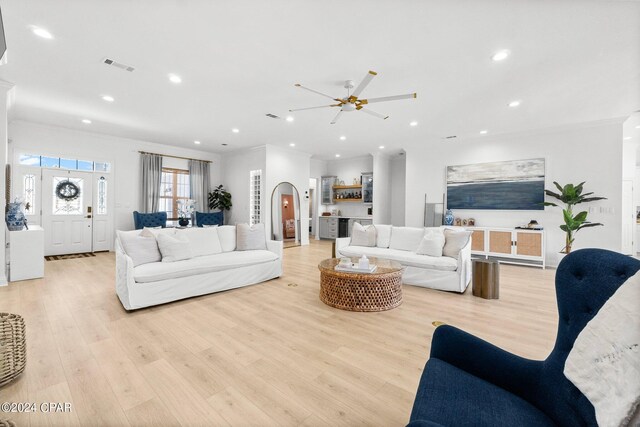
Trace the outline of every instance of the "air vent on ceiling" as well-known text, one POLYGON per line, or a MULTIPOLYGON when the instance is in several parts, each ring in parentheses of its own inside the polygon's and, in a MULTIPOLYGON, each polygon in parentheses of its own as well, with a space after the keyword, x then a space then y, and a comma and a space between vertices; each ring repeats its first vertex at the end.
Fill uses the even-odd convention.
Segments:
POLYGON ((271 113, 267 113, 266 116, 273 119, 280 119, 280 117, 271 113))
POLYGON ((450 135, 452 136, 447 136, 443 138, 445 139, 453 139, 458 137, 455 135, 450 135))
POLYGON ((103 63, 121 69, 131 72, 132 72, 136 69, 134 67, 118 62, 112 59, 108 58, 104 57, 106 58, 103 58, 103 63))

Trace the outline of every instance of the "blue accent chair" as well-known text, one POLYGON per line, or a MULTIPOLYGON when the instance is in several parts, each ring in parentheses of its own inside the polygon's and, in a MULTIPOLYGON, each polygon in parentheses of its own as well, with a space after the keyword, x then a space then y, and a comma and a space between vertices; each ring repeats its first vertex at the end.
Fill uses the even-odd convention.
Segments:
POLYGON ((223 225, 223 221, 224 217, 222 211, 213 213, 209 213, 199 212, 195 211, 195 223, 197 227, 202 227, 205 225, 223 225))
MULTIPOLYGON (((589 401, 563 374, 565 362, 579 333, 620 286, 640 269, 640 261, 618 253, 599 249, 583 249, 566 256, 556 271, 556 292, 559 314, 559 323, 555 345, 549 356, 543 361, 526 359, 512 354, 452 326, 444 325, 436 328, 432 341, 430 357, 422 374, 408 426, 475 426, 508 427, 529 426, 597 426, 594 408, 589 401)), ((522 335, 521 340, 526 341, 527 337, 522 335)))
POLYGON ((142 229, 145 227, 159 227, 166 228, 167 216, 167 212, 145 213, 141 213, 137 211, 133 212, 134 223, 135 229, 142 229))

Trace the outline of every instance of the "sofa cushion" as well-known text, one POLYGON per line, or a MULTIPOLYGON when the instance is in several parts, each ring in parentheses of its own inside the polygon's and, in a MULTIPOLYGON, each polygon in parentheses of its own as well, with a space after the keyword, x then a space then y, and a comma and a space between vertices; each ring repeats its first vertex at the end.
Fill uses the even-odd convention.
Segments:
POLYGON ((506 427, 534 427, 555 426, 552 420, 534 406, 523 399, 497 386, 472 375, 467 372, 436 358, 431 358, 427 363, 422 375, 411 416, 409 421, 422 420, 449 426, 506 427))
POLYGON ((379 225, 375 225, 376 228, 377 238, 376 246, 382 248, 388 248, 390 243, 392 229, 392 225, 385 225, 381 224, 379 225))
POLYGON ((220 243, 218 235, 217 227, 210 228, 194 227, 183 229, 177 231, 177 235, 182 235, 188 240, 192 253, 193 257, 222 253, 222 249, 220 243))
POLYGON ((443 255, 443 248, 445 244, 445 237, 443 231, 437 228, 435 229, 426 229, 425 234, 416 252, 419 255, 426 255, 430 256, 439 257, 443 255))
POLYGON ((406 227, 392 227, 389 248, 407 251, 415 252, 420 244, 425 232, 424 228, 406 227))
POLYGON ((364 226, 357 222, 354 222, 352 231, 351 236, 351 245, 356 246, 363 246, 372 247, 376 246, 377 235, 376 231, 376 227, 373 225, 364 226))
POLYGON ((134 267, 139 265, 161 261, 162 257, 157 244, 156 240, 153 236, 149 237, 140 236, 140 230, 134 230, 132 231, 117 231, 117 234, 124 251, 132 260, 134 267))
POLYGON ((156 237, 160 234, 174 235, 176 232, 176 228, 147 227, 144 227, 140 233, 141 236, 146 237, 153 237, 158 238, 156 237))
POLYGON ((278 260, 278 256, 272 252, 265 250, 258 250, 256 251, 238 251, 226 252, 219 254, 199 257, 168 263, 159 262, 146 264, 134 268, 134 278, 137 283, 146 283, 172 279, 226 270, 275 261, 278 260))
POLYGON ((368 257, 376 257, 396 261, 405 266, 411 266, 421 268, 444 271, 457 271, 457 260, 453 258, 443 256, 437 257, 422 255, 407 251, 394 249, 387 249, 374 247, 350 246, 340 249, 340 253, 345 256, 354 257, 360 257, 364 254, 368 257))
POLYGON ((445 240, 445 244, 443 248, 443 255, 445 256, 457 258, 460 251, 468 244, 471 237, 472 231, 456 231, 449 229, 445 229, 444 232, 445 240))
POLYGON ((182 234, 179 235, 159 234, 156 240, 162 256, 162 263, 169 263, 192 258, 192 251, 188 239, 182 234))
POLYGON ((228 252, 236 250, 236 226, 225 225, 217 227, 218 235, 220 241, 221 247, 223 252, 228 252))
POLYGON ((264 225, 260 223, 250 226, 247 224, 236 224, 236 251, 259 250, 266 250, 266 237, 264 225))

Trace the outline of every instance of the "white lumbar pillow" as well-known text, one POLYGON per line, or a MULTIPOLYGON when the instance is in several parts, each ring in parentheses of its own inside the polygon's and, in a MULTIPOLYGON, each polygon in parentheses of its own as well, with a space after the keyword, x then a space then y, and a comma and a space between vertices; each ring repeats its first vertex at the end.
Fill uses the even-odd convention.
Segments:
POLYGON ((236 250, 240 251, 251 250, 266 250, 266 238, 264 224, 259 223, 251 226, 247 224, 236 224, 236 250))
POLYGON ((376 227, 373 225, 364 226, 357 222, 355 222, 352 229, 350 245, 352 246, 356 246, 375 247, 377 239, 376 227))
POLYGON ((157 238, 158 234, 163 234, 174 235, 176 232, 175 228, 148 227, 144 227, 142 231, 140 232, 140 236, 147 237, 153 237, 157 238))
POLYGON ((173 262, 192 258, 192 252, 187 238, 183 235, 170 235, 165 233, 161 233, 157 237, 158 246, 162 255, 162 262, 173 262))
POLYGON ((565 362, 564 375, 587 397, 594 407, 597 421, 599 426, 621 426, 627 424, 640 403, 640 326, 640 309, 638 305, 640 298, 640 271, 621 285, 579 334, 565 362))
POLYGON ((392 227, 392 229, 389 248, 407 251, 416 252, 425 233, 424 228, 406 227, 392 227))
POLYGON ((441 229, 426 229, 425 234, 420 244, 416 253, 420 255, 426 255, 436 257, 441 257, 443 254, 443 250, 445 243, 445 238, 444 234, 441 229))
POLYGON ((449 229, 444 230, 445 243, 442 251, 442 255, 454 258, 458 258, 460 252, 468 243, 471 237, 472 231, 460 231, 449 229))
POLYGON ((377 234, 377 239, 376 246, 382 248, 389 248, 391 238, 392 226, 390 225, 375 225, 377 234))
POLYGON ((211 228, 193 227, 180 230, 177 231, 177 235, 182 235, 186 237, 190 245, 194 257, 201 256, 212 255, 222 253, 222 249, 218 235, 217 228, 211 228))
POLYGON ((140 236, 140 233, 136 230, 132 232, 117 231, 117 234, 124 251, 132 260, 134 267, 139 265, 161 261, 161 255, 156 240, 153 236, 149 237, 140 236))
POLYGON ((219 226, 217 229, 220 242, 221 246, 223 252, 230 252, 236 250, 236 226, 224 225, 226 226, 219 226))

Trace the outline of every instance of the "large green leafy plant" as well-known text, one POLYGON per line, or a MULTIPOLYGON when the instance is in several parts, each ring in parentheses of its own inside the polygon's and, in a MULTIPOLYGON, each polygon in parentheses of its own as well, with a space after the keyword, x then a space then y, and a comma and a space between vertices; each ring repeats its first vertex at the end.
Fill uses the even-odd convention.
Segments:
POLYGON ((224 189, 222 185, 218 185, 213 191, 208 194, 208 201, 210 209, 218 209, 222 211, 229 210, 232 206, 232 198, 231 194, 224 189))
MULTIPOLYGON (((562 186, 554 181, 554 184, 559 191, 559 193, 545 189, 545 194, 558 200, 564 204, 563 209, 563 214, 564 224, 560 225, 560 229, 566 233, 565 245, 561 252, 567 254, 571 252, 572 245, 575 239, 575 235, 580 229, 604 225, 600 223, 595 223, 587 221, 587 211, 581 211, 574 215, 573 210, 574 206, 583 203, 606 199, 605 197, 590 196, 594 193, 592 192, 582 194, 584 182, 577 185, 569 184, 562 186)), ((556 203, 550 202, 544 202, 544 206, 550 206, 559 207, 556 203)))

